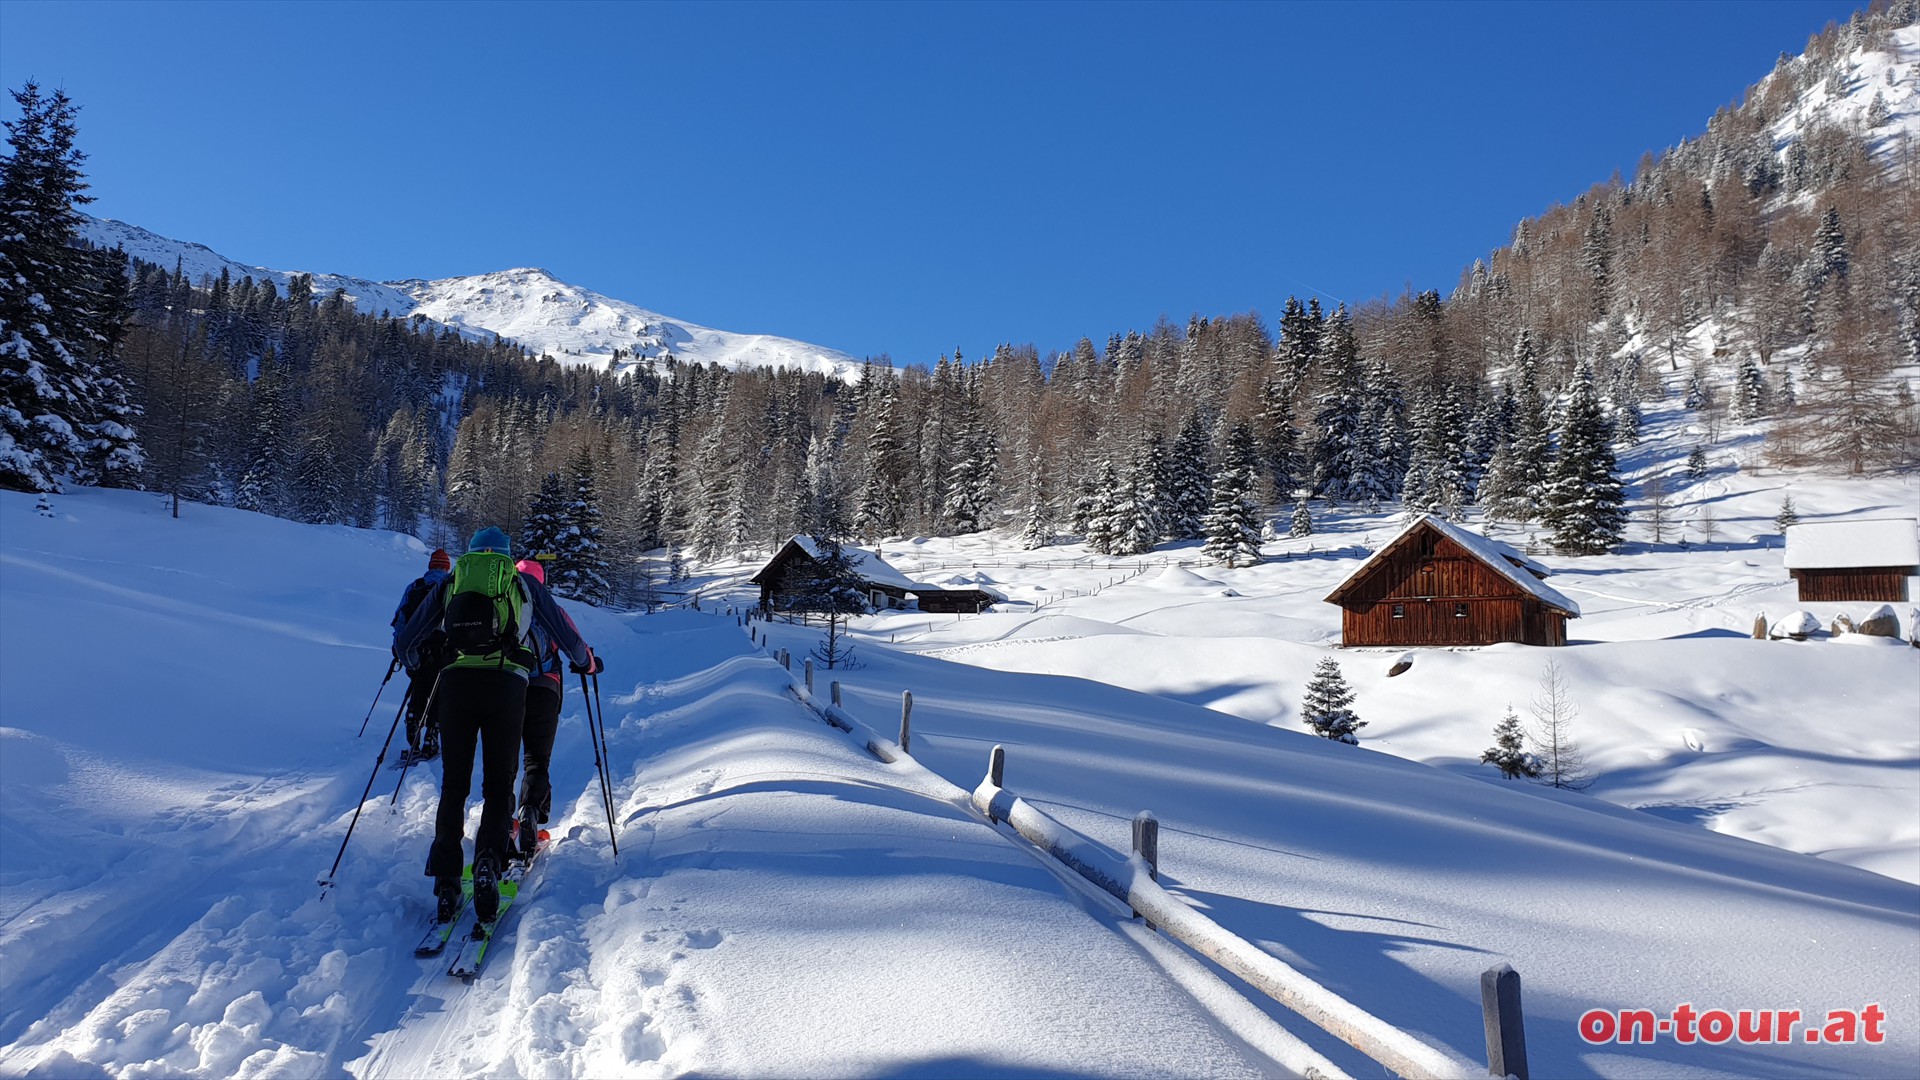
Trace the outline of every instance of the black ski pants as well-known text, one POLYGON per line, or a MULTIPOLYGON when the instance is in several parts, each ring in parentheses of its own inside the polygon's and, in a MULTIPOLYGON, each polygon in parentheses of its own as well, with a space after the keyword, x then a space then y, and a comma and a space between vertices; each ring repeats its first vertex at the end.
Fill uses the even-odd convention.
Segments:
POLYGON ((523 751, 523 770, 520 805, 538 825, 548 823, 551 810, 550 764, 562 702, 562 691, 549 681, 535 678, 528 686, 522 735, 523 751))
POLYGON ((421 737, 426 708, 435 688, 435 682, 441 670, 441 665, 435 662, 426 662, 420 668, 407 671, 410 680, 406 709, 406 730, 409 747, 417 752, 421 747, 421 737))
POLYGON ((490 853, 500 867, 506 866, 527 685, 524 675, 508 670, 448 667, 441 674, 435 706, 441 733, 442 792, 426 872, 438 878, 459 878, 464 870, 464 826, 476 749, 481 751, 483 807, 474 845, 476 859, 490 853))

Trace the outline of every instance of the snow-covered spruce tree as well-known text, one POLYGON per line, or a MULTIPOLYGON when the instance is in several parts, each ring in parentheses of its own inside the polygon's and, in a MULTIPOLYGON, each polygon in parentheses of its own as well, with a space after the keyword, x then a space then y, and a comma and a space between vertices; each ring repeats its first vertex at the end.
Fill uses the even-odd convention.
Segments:
POLYGON ((1697 361, 1690 374, 1683 402, 1684 407, 1690 411, 1697 411, 1707 408, 1711 403, 1710 393, 1702 371, 1697 361))
POLYGON ((29 491, 58 491, 63 479, 96 480, 89 471, 136 471, 143 465, 122 383, 107 371, 114 359, 102 354, 94 275, 107 264, 73 245, 80 219, 77 207, 91 201, 80 167, 86 156, 75 147, 77 106, 60 90, 48 96, 31 80, 12 94, 21 116, 6 123, 9 152, 0 162, 0 312, 0 487, 29 491))
POLYGON ((1766 386, 1758 365, 1750 355, 1743 358, 1735 373, 1733 393, 1732 412, 1733 419, 1740 423, 1750 423, 1766 413, 1766 386))
POLYGON ((1302 722, 1314 729, 1315 733, 1325 738, 1353 745, 1358 745, 1357 730, 1368 722, 1359 720, 1351 708, 1354 698, 1337 661, 1330 656, 1320 660, 1308 685, 1302 707, 1302 722))
POLYGON ((982 472, 989 472, 991 467, 986 458, 983 433, 975 429, 962 433, 956 441, 958 451, 946 473, 943 485, 945 496, 942 515, 948 527, 956 534, 976 532, 981 528, 982 507, 979 500, 984 488, 980 480, 982 472))
POLYGON ((1537 384, 1538 357, 1530 333, 1523 329, 1516 340, 1513 379, 1516 384, 1508 444, 1496 450, 1480 488, 1480 501, 1490 516, 1499 520, 1522 522, 1538 520, 1545 486, 1552 461, 1552 449, 1546 402, 1537 384))
POLYGON ((568 488, 563 513, 563 544, 567 553, 556 574, 556 592, 595 605, 605 605, 611 593, 611 569, 608 564, 602 534, 602 510, 598 493, 594 457, 583 443, 576 451, 569 467, 568 488))
POLYGON ((259 362, 259 374, 253 383, 246 460, 236 494, 236 506, 241 509, 279 516, 286 514, 288 478, 291 470, 291 406, 288 400, 290 374, 269 349, 259 362))
POLYGON ((1360 457, 1365 454, 1363 423, 1366 413, 1364 373, 1349 319, 1343 305, 1328 321, 1320 340, 1321 391, 1317 399, 1314 423, 1317 434, 1312 451, 1313 491, 1333 501, 1352 501, 1352 477, 1365 466, 1360 457))
POLYGON ((1169 515, 1165 527, 1166 535, 1175 540, 1198 537, 1204 535, 1204 524, 1212 499, 1209 476, 1210 441, 1204 420, 1197 409, 1188 414, 1170 453, 1168 463, 1172 487, 1168 494, 1169 515))
POLYGON ((1787 529, 1800 521, 1790 493, 1783 496, 1783 500, 1774 520, 1777 529, 1784 534, 1787 529))
POLYGON ((812 656, 828 669, 854 667, 854 648, 847 640, 845 630, 849 619, 870 609, 864 586, 842 545, 831 537, 813 536, 812 543, 817 555, 795 584, 793 610, 822 615, 827 619, 827 633, 812 651, 812 656))
POLYGON ((1040 456, 1036 455, 1030 461, 1027 489, 1028 504, 1024 515, 1020 542, 1023 549, 1034 550, 1051 545, 1053 538, 1053 517, 1047 493, 1047 478, 1042 469, 1040 456))
POLYGON ((1089 488, 1076 503, 1075 516, 1085 521, 1081 531, 1084 542, 1090 549, 1103 554, 1112 554, 1116 537, 1113 526, 1113 516, 1116 494, 1119 483, 1118 474, 1111 462, 1102 462, 1089 488))
POLYGON ((1685 469, 1687 476, 1691 479, 1699 479, 1705 476, 1709 469, 1707 456, 1704 446, 1700 444, 1695 444, 1689 453, 1685 469))
POLYGON ((540 487, 531 500, 516 540, 517 548, 529 557, 541 554, 553 554, 562 562, 569 554, 563 550, 567 498, 563 489, 561 477, 557 471, 550 471, 542 477, 540 487))
POLYGON ((1552 532, 1554 546, 1561 554, 1603 554, 1619 544, 1625 529, 1625 495, 1610 442, 1611 432, 1594 386, 1591 368, 1583 364, 1576 375, 1559 447, 1545 493, 1542 519, 1552 532))
POLYGON ((1572 726, 1580 711, 1572 699, 1569 681, 1556 663, 1549 661, 1542 675, 1539 694, 1532 700, 1531 709, 1538 723, 1535 739, 1540 770, 1536 778, 1541 782, 1560 788, 1580 790, 1592 785, 1593 779, 1587 768, 1585 758, 1573 737, 1572 726))
POLYGON ((1289 537, 1299 538, 1312 535, 1314 530, 1311 516, 1306 499, 1300 499, 1296 503, 1290 519, 1289 537))
POLYGON ((1297 391, 1297 383, 1276 357, 1268 377, 1262 384, 1260 413, 1256 422, 1261 468, 1273 501, 1278 504, 1291 496, 1298 484, 1297 472, 1298 434, 1292 423, 1294 396, 1297 391))
POLYGON ((1494 730, 1495 744, 1483 752, 1480 762, 1493 765, 1508 779, 1539 777, 1542 769, 1538 756, 1524 749, 1525 733, 1516 713, 1510 705, 1505 715, 1494 730))
POLYGON ((1108 501, 1104 532, 1107 540, 1105 553, 1123 556, 1141 554, 1152 550, 1162 531, 1154 482, 1154 461, 1150 444, 1136 450, 1136 456, 1118 475, 1118 482, 1108 501))
POLYGON ((1260 513, 1253 496, 1258 484, 1256 444, 1251 429, 1243 423, 1234 426, 1229 434, 1221 466, 1212 483, 1213 503, 1203 525, 1206 537, 1202 554, 1230 568, 1259 563, 1260 513))

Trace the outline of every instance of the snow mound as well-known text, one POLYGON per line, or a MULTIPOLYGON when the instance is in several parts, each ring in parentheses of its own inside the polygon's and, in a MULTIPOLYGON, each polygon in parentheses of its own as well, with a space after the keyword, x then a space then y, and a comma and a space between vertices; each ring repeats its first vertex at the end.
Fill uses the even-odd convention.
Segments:
POLYGON ((1157 588, 1220 589, 1224 587, 1224 583, 1198 575, 1180 566, 1171 566, 1145 583, 1157 588))

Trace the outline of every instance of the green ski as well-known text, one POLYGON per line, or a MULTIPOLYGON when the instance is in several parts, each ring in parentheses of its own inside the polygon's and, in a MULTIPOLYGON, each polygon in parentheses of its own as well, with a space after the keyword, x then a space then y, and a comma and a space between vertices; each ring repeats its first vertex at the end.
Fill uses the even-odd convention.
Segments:
POLYGON ((444 950, 460 920, 471 905, 473 892, 473 869, 470 863, 465 869, 462 876, 460 901, 453 918, 447 922, 431 921, 428 929, 414 951, 414 956, 423 958, 437 956, 444 950))
MULTIPOLYGON (((513 860, 499 880, 499 908, 492 922, 475 921, 468 934, 462 938, 460 948, 448 968, 448 975, 471 982, 475 978, 490 953, 490 945, 495 935, 513 909, 534 866, 550 844, 550 837, 546 830, 541 830, 533 853, 526 861, 513 860)), ((471 892, 469 867, 467 893, 470 899, 471 892)))

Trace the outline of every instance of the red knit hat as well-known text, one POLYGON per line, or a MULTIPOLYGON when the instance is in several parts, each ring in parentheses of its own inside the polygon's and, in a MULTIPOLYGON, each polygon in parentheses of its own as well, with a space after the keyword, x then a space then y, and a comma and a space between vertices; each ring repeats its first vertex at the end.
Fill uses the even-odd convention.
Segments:
POLYGON ((527 574, 545 585, 545 573, 544 564, 535 559, 522 559, 516 565, 516 570, 527 574))
POLYGON ((447 552, 442 549, 437 549, 430 555, 429 570, 436 570, 445 571, 451 568, 451 560, 447 552))

